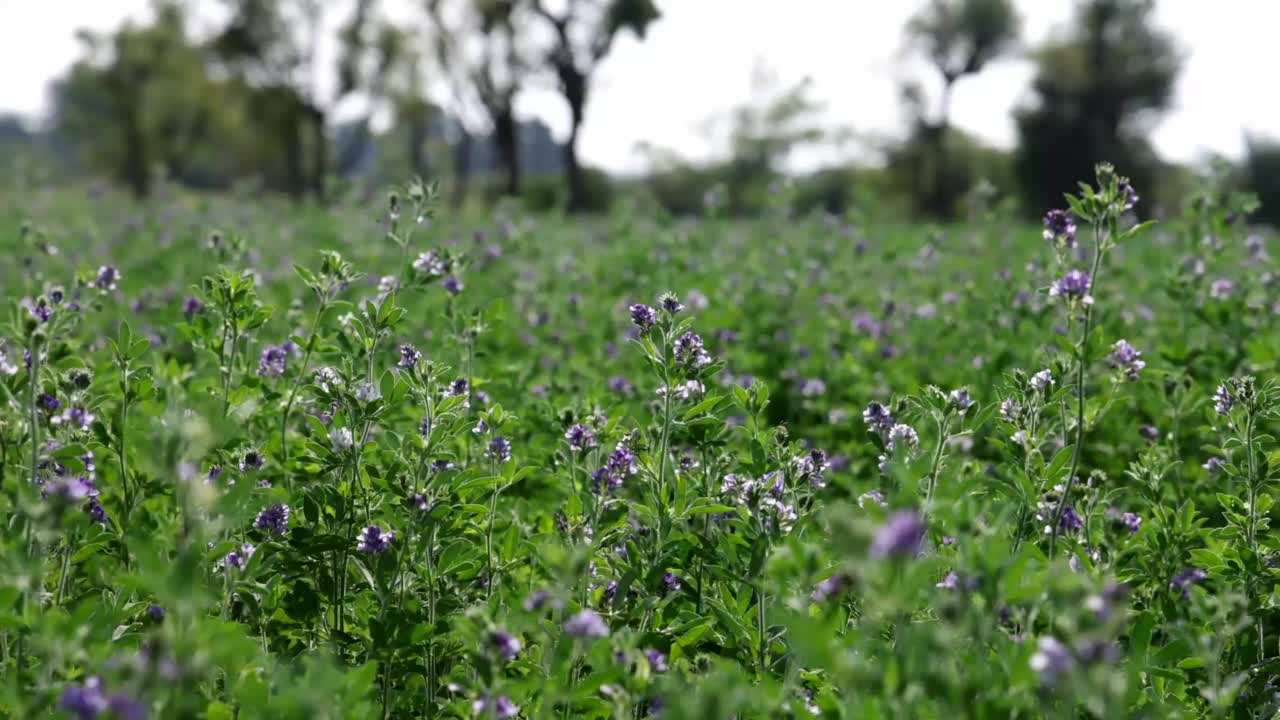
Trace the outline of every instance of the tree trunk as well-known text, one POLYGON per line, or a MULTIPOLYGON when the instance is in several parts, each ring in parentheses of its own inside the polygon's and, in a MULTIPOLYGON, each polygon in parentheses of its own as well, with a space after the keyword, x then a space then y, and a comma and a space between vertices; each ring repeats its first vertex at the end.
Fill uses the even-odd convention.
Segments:
POLYGON ((518 133, 518 126, 512 109, 508 106, 499 110, 494 115, 494 140, 498 154, 500 163, 505 173, 505 183, 503 189, 504 194, 518 197, 520 188, 520 167, 518 133))
POLYGON ((568 193, 568 211, 573 212, 580 212, 586 209, 587 201, 584 178, 577 151, 577 144, 581 127, 583 122, 588 89, 587 76, 571 64, 562 64, 557 70, 562 90, 571 113, 571 130, 563 149, 565 171, 568 193))
POLYGON ((461 207, 465 200, 471 173, 471 158, 473 143, 473 136, 464 128, 459 128, 459 136, 454 148, 454 188, 453 203, 455 207, 461 207))
POLYGON ((150 179, 144 138, 138 122, 136 113, 129 110, 125 122, 125 155, 124 162, 127 181, 135 198, 139 200, 146 198, 149 194, 150 188, 150 179))
POLYGON ((425 148, 428 133, 427 124, 427 119, 421 109, 416 108, 408 119, 407 126, 408 157, 411 171, 417 176, 424 179, 428 178, 429 168, 425 148))
POLYGON ((306 190, 306 182, 303 164, 303 157, 304 151, 302 134, 304 129, 301 114, 294 111, 281 127, 284 155, 287 191, 294 201, 300 201, 306 190))
POLYGON ((317 201, 323 203, 326 198, 326 183, 328 172, 328 138, 326 132, 326 116, 323 110, 314 106, 308 106, 306 110, 312 137, 311 189, 317 201))
POLYGON ((570 133, 563 147, 563 155, 568 191, 568 208, 570 212, 580 212, 587 209, 587 202, 585 182, 583 171, 578 158, 577 145, 582 118, 582 108, 572 109, 572 120, 570 133))
POLYGON ((954 199, 952 194, 947 138, 949 131, 949 119, 951 100, 955 79, 947 76, 944 80, 941 101, 941 111, 939 119, 932 131, 934 160, 933 164, 934 174, 930 205, 931 214, 939 218, 950 218, 954 199))
POLYGON ((131 91, 127 87, 125 92, 116 98, 116 109, 123 131, 123 153, 121 170, 135 198, 141 200, 148 196, 150 189, 150 181, 145 134, 141 126, 142 97, 140 92, 131 91))

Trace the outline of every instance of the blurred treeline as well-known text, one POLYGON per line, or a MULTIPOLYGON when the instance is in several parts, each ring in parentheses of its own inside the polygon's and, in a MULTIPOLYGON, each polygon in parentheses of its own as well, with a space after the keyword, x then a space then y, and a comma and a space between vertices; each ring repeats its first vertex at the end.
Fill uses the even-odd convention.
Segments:
MULTIPOLYGON (((1160 209, 1180 202, 1196 172, 1161 161, 1146 138, 1170 104, 1183 56, 1172 36, 1153 22, 1153 0, 1077 0, 1073 21, 1038 48, 1024 45, 1012 0, 931 0, 903 30, 903 51, 930 74, 902 85, 903 131, 894 137, 867 140, 853 130, 828 128, 806 81, 791 87, 771 86, 757 102, 731 111, 718 158, 697 163, 646 145, 651 168, 644 176, 619 178, 582 164, 576 151, 598 70, 622 33, 642 38, 661 13, 653 0, 411 0, 412 18, 391 17, 377 0, 216 0, 221 24, 196 34, 188 2, 156 0, 151 19, 102 34, 81 33, 84 54, 51 89, 50 117, 34 129, 14 118, 0 118, 0 150, 55 180, 91 175, 107 177, 145 198, 159 177, 197 189, 224 190, 240 185, 323 202, 340 186, 376 187, 414 175, 437 181, 456 203, 514 196, 534 209, 602 210, 620 197, 640 196, 675 213, 701 212, 709 202, 741 215, 761 211, 782 191, 794 207, 841 213, 858 204, 941 220, 984 208, 997 197, 1033 213, 1061 204, 1061 196, 1105 158, 1124 170, 1145 195, 1143 207, 1160 209), (1036 69, 1027 100, 1015 111, 1018 142, 1012 151, 990 147, 950 123, 951 97, 992 63, 1011 56, 1030 59, 1036 69), (516 98, 534 87, 558 87, 571 121, 569 137, 557 141, 538 119, 517 117, 516 98), (336 53, 320 53, 325 28, 340 20, 336 53), (820 158, 817 171, 789 172, 798 153, 820 158), (336 107, 360 97, 358 117, 336 121, 336 107)), ((1280 219, 1280 144, 1253 137, 1234 176, 1261 197, 1264 217, 1280 219)))

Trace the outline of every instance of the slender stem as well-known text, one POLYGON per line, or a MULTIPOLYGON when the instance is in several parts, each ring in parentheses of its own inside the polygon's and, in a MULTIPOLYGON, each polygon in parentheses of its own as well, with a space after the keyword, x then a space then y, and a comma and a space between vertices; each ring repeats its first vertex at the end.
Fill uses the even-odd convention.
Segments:
POLYGON ((757 588, 757 618, 758 644, 758 654, 761 678, 768 670, 768 660, 767 656, 768 646, 765 611, 766 603, 766 596, 762 585, 757 588))
POLYGON ((128 476, 127 457, 127 422, 129 406, 129 368, 126 362, 121 368, 121 385, 122 393, 120 423, 117 452, 121 482, 124 494, 123 527, 129 527, 129 518, 131 514, 133 500, 128 476))
POLYGON ((33 341, 31 351, 31 365, 28 386, 28 404, 31 442, 30 449, 30 479, 33 487, 38 484, 38 462, 39 428, 36 404, 36 393, 39 379, 40 365, 39 346, 33 341))
POLYGON ((313 317, 306 340, 307 344, 302 363, 301 371, 295 378, 290 390, 281 419, 280 436, 282 459, 282 465, 287 479, 291 477, 287 465, 289 457, 289 450, 287 440, 287 429, 291 411, 301 384, 308 371, 310 358, 313 352, 315 342, 314 339, 320 318, 326 307, 326 303, 322 300, 313 317))
MULTIPOLYGON (((1246 418, 1246 448, 1248 464, 1248 481, 1249 511, 1247 533, 1247 540, 1251 551, 1256 558, 1258 554, 1258 546, 1256 532, 1258 521, 1256 506, 1259 484, 1257 473, 1254 447, 1256 426, 1252 411, 1248 411, 1246 418)), ((1265 657, 1265 633, 1263 620, 1260 616, 1257 621, 1258 645, 1258 658, 1260 663, 1265 657)), ((1256 590, 1256 581, 1250 583, 1251 592, 1256 590)))
POLYGON ((937 424, 938 432, 938 439, 929 474, 928 486, 926 500, 926 513, 931 512, 934 493, 941 465, 942 457, 950 426, 950 415, 937 424))
MULTIPOLYGON (((1079 344, 1076 382, 1077 412, 1071 465, 1068 473, 1066 488, 1053 516, 1050 531, 1050 559, 1054 556, 1060 523, 1064 512, 1069 503, 1079 466, 1085 429, 1084 417, 1086 392, 1085 384, 1088 362, 1093 303, 1088 303, 1085 307, 1082 334, 1079 344)), ((1091 293, 1096 291, 1098 284, 1098 274, 1103 253, 1101 225, 1095 224, 1095 251, 1090 275, 1091 293)))
POLYGON ((493 542, 492 538, 495 522, 496 510, 498 498, 502 487, 497 485, 491 495, 485 540, 486 552, 486 602, 492 599, 494 580, 493 559, 493 542))
MULTIPOLYGON (((428 623, 432 628, 434 634, 436 618, 436 591, 434 559, 434 546, 437 527, 433 524, 429 533, 426 551, 426 561, 428 604, 428 623)), ((425 656, 427 679, 427 715, 432 716, 435 710, 435 661, 432 638, 428 638, 425 656)))
POLYGON ((55 606, 61 607, 71 567, 71 557, 75 542, 76 537, 73 530, 64 541, 63 555, 55 601, 55 606))

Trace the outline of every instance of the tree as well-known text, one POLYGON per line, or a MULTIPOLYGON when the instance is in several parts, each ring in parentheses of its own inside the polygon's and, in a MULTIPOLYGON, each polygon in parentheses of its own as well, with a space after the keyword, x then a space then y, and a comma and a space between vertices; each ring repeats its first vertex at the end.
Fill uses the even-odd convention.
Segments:
POLYGON ((935 120, 928 119, 923 108, 923 98, 913 98, 917 109, 913 136, 931 149, 934 164, 925 208, 934 215, 949 216, 957 194, 957 187, 951 181, 954 174, 949 166, 947 148, 950 125, 951 100, 955 84, 963 77, 979 73, 988 64, 1013 47, 1019 35, 1020 20, 1010 0, 933 0, 906 26, 909 44, 920 49, 939 74, 942 84, 940 104, 935 120))
MULTIPOLYGON (((529 72, 526 39, 517 29, 527 26, 518 0, 465 0, 447 7, 442 0, 426 0, 426 8, 434 26, 436 58, 448 76, 459 116, 465 116, 470 105, 479 104, 483 109, 491 129, 500 164, 504 172, 503 193, 517 196, 520 186, 519 124, 515 114, 515 101, 529 72), (453 18, 449 17, 448 9, 453 9, 453 18)), ((456 145, 455 173, 460 184, 464 183, 470 170, 471 132, 464 124, 456 145)))
POLYGON ((592 76, 611 50, 615 38, 620 31, 626 29, 643 38, 649 25, 660 16, 658 9, 652 0, 566 0, 563 10, 557 13, 548 9, 544 0, 533 0, 534 11, 549 23, 554 32, 554 40, 547 52, 547 61, 553 69, 570 112, 570 132, 563 149, 570 210, 582 210, 586 203, 585 179, 579 159, 577 146, 591 87, 592 76))
MULTIPOLYGON (((322 200, 328 167, 327 105, 318 87, 318 47, 324 9, 334 4, 323 0, 224 0, 231 10, 228 22, 212 43, 214 54, 248 86, 258 91, 251 101, 257 112, 268 118, 283 153, 288 190, 297 197, 309 191, 322 200)), ((355 0, 354 11, 338 37, 343 44, 339 61, 339 85, 336 97, 329 98, 330 104, 356 89, 352 63, 365 36, 363 29, 373 13, 373 0, 355 0)))
POLYGON ((128 22, 112 35, 83 32, 79 35, 87 53, 53 89, 53 118, 59 132, 72 141, 85 157, 87 163, 126 183, 138 199, 149 195, 153 170, 161 167, 172 176, 181 177, 188 169, 195 148, 207 135, 225 109, 216 100, 220 89, 208 75, 200 48, 192 44, 186 34, 185 16, 178 4, 157 3, 155 21, 142 27, 128 22))
POLYGON ((1035 55, 1037 70, 1033 81, 1034 103, 1015 113, 1020 141, 1015 166, 1027 207, 1040 210, 1061 206, 1063 193, 1074 189, 1077 178, 1088 177, 1097 161, 1111 161, 1141 190, 1150 191, 1159 166, 1147 138, 1150 125, 1169 106, 1182 60, 1171 36, 1154 25, 1152 0, 1088 0, 1078 5, 1070 31, 1063 37, 1047 42, 1035 55))
POLYGON ((1267 223, 1274 227, 1280 227, 1280 141, 1260 136, 1247 136, 1246 141, 1246 151, 1242 166, 1243 181, 1246 188, 1256 193, 1260 206, 1256 216, 1257 220, 1267 223))

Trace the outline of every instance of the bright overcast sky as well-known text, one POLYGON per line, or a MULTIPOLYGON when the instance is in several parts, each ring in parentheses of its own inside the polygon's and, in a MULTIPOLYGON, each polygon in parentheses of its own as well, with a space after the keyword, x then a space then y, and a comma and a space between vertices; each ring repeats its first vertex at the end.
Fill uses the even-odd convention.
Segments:
MULTIPOLYGON (((693 158, 705 158, 723 146, 714 120, 752 98, 752 69, 761 63, 784 85, 808 76, 814 81, 812 97, 824 104, 826 122, 869 136, 894 135, 902 127, 903 115, 898 98, 898 81, 919 72, 922 79, 933 80, 926 70, 902 62, 902 25, 925 0, 659 0, 663 15, 643 42, 621 39, 600 71, 580 145, 586 161, 616 171, 634 171, 644 166, 636 145, 643 140, 693 158)), ((1173 160, 1197 160, 1209 151, 1239 156, 1245 132, 1280 135, 1280 94, 1266 90, 1267 68, 1273 66, 1275 29, 1280 23, 1280 2, 1269 0, 1161 0, 1157 13, 1160 23, 1174 32, 1187 56, 1173 109, 1155 129, 1153 139, 1160 153, 1173 160)), ((73 31, 81 26, 103 31, 144 13, 148 0, 0 0, 0 110, 36 114, 43 109, 47 82, 65 70, 79 52, 73 31)), ((1010 109, 1026 98, 1031 69, 1025 61, 1014 59, 1000 62, 957 86, 952 117, 957 125, 1005 148, 1015 141, 1010 109)), ((1071 16, 1071 0, 1021 0, 1024 45, 1034 45, 1071 16)), ((563 136, 568 114, 549 82, 522 95, 518 108, 524 116, 539 115, 563 136)))

